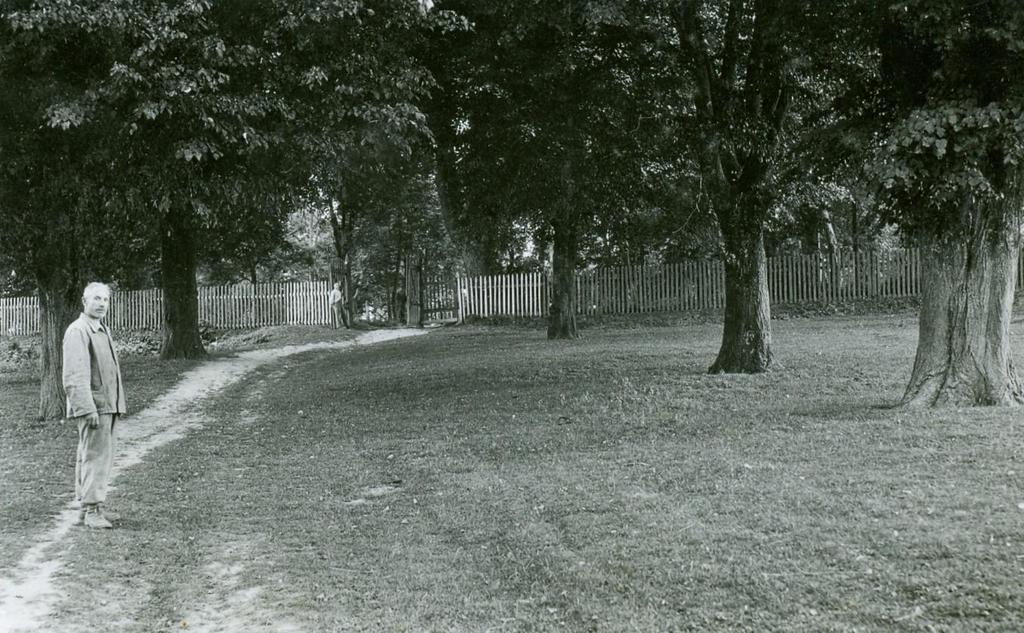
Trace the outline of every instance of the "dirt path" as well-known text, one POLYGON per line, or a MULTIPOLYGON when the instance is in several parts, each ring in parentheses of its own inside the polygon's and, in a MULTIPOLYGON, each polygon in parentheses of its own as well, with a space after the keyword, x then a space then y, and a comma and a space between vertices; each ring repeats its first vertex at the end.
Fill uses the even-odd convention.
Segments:
MULTIPOLYGON (((424 330, 400 329, 375 331, 361 335, 352 341, 317 343, 243 352, 234 357, 210 361, 186 373, 171 390, 159 398, 147 409, 126 419, 118 434, 118 449, 111 483, 122 470, 139 464, 150 451, 182 437, 191 430, 202 426, 206 421, 195 405, 217 393, 260 366, 275 360, 299 353, 318 350, 326 351, 423 334, 424 330)), ((54 574, 63 567, 59 549, 76 522, 78 512, 69 506, 56 516, 53 526, 37 539, 8 577, 0 577, 0 633, 29 633, 42 631, 42 623, 58 600, 65 598, 53 586, 54 574)))

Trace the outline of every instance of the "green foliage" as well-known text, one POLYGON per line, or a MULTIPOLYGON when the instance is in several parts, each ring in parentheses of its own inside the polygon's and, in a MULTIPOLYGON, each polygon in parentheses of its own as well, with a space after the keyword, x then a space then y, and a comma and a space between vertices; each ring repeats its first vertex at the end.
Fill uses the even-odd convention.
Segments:
POLYGON ((424 261, 426 273, 452 272, 454 255, 440 207, 434 182, 433 164, 425 159, 424 142, 412 145, 408 139, 392 145, 384 138, 376 138, 373 142, 351 148, 332 163, 322 163, 315 176, 315 194, 308 201, 310 209, 324 218, 323 224, 334 233, 335 253, 340 259, 349 258, 358 305, 393 306, 403 285, 406 261, 424 261))
POLYGON ((1024 103, 978 105, 975 101, 945 102, 915 110, 895 125, 885 145, 886 152, 895 158, 886 167, 884 185, 886 189, 900 188, 910 190, 920 187, 928 188, 931 194, 929 203, 938 209, 957 204, 966 190, 976 197, 997 197, 1000 186, 996 178, 1002 171, 1016 168, 1024 159, 1024 103))
POLYGON ((826 179, 815 179, 806 177, 792 180, 780 193, 766 223, 768 254, 787 251, 787 245, 796 245, 803 252, 831 252, 843 246, 851 246, 851 241, 859 247, 857 230, 847 218, 862 215, 865 201, 849 188, 826 179))
POLYGON ((588 229, 620 225, 616 218, 651 212, 651 192, 665 183, 649 175, 658 167, 660 148, 672 138, 664 73, 667 52, 658 44, 649 12, 652 2, 574 2, 546 5, 529 2, 500 3, 450 2, 444 5, 467 19, 473 29, 455 38, 451 46, 428 52, 428 61, 443 90, 428 106, 432 131, 439 146, 439 176, 448 215, 457 232, 467 236, 499 236, 484 248, 494 260, 523 236, 521 227, 529 227, 534 243, 548 242, 552 223, 569 223, 588 229))
MULTIPOLYGON (((293 253, 285 233, 291 200, 287 198, 277 199, 267 196, 262 199, 253 200, 243 199, 236 203, 225 201, 215 214, 209 214, 205 224, 209 229, 207 238, 199 246, 200 259, 205 262, 210 281, 234 282, 244 278, 254 282, 264 280, 259 271, 268 271, 287 261, 293 253)), ((305 271, 311 267, 306 263, 305 271)))
MULTIPOLYGON (((81 275, 102 274, 110 263, 98 246, 112 234, 116 217, 123 208, 116 199, 102 204, 113 182, 103 167, 113 157, 109 147, 104 145, 102 128, 83 129, 76 124, 92 112, 89 98, 67 103, 67 95, 89 95, 89 86, 101 77, 103 66, 109 62, 108 38, 94 31, 81 32, 59 21, 43 33, 30 30, 26 20, 7 5, 0 17, 0 82, 5 86, 0 97, 0 156, 0 221, 5 229, 0 232, 0 248, 18 276, 42 283, 55 279, 75 280, 81 275)), ((130 250, 125 250, 123 261, 130 261, 130 250)), ((79 9, 68 7, 69 14, 79 9)))
POLYGON ((821 155, 835 151, 831 146, 814 148, 813 138, 836 123, 836 103, 852 99, 849 86, 871 66, 870 55, 853 45, 864 39, 857 20, 859 5, 855 2, 737 2, 702 0, 665 4, 664 14, 671 18, 676 31, 682 93, 688 106, 684 111, 690 130, 681 151, 700 164, 699 203, 714 211, 724 231, 757 231, 768 223, 780 224, 782 193, 828 180, 821 155))
MULTIPOLYGON (((411 101, 430 87, 430 76, 408 56, 410 42, 434 29, 444 30, 447 13, 423 11, 418 2, 306 2, 283 0, 262 3, 197 1, 169 4, 135 0, 73 3, 44 0, 5 5, 0 21, 0 70, 7 86, 19 86, 0 97, 5 119, 17 123, 0 131, 0 147, 8 157, 0 183, 10 202, 0 204, 4 217, 51 218, 25 227, 25 235, 46 243, 63 216, 83 220, 83 197, 103 209, 115 207, 132 217, 130 224, 113 224, 117 244, 147 238, 137 224, 149 224, 174 208, 196 216, 199 226, 217 237, 205 242, 212 255, 249 257, 266 252, 281 234, 263 229, 280 225, 288 209, 281 201, 288 193, 308 187, 310 173, 318 162, 360 142, 367 127, 399 140, 423 127, 423 117, 411 101), (52 210, 41 214, 22 210, 27 206, 52 210)), ((33 261, 59 261, 51 256, 36 256, 33 261)))
POLYGON ((373 258, 388 259, 424 242, 397 238, 396 217, 448 247, 441 233, 474 246, 486 269, 527 266, 523 252, 544 253, 555 223, 570 222, 584 230, 579 249, 584 262, 620 263, 706 253, 718 247, 711 213, 733 205, 736 222, 770 228, 780 239, 849 192, 862 208, 875 200, 855 185, 864 148, 874 151, 870 176, 879 183, 879 223, 896 222, 909 234, 939 229, 958 232, 971 224, 966 205, 1010 202, 1021 182, 1023 126, 1024 10, 1016 0, 783 2, 577 0, 546 4, 523 0, 502 3, 327 0, 153 2, 146 0, 4 2, 0 7, 0 153, 0 245, 23 278, 85 260, 88 274, 113 276, 132 286, 143 283, 155 261, 157 220, 174 209, 194 216, 206 257, 244 270, 277 252, 295 198, 331 197, 355 214, 373 258), (111 243, 123 248, 122 264, 101 256, 111 243), (384 248, 375 233, 404 245, 384 248))
POLYGON ((24 276, 19 274, 12 266, 0 264, 0 297, 11 296, 25 296, 32 293, 34 286, 33 280, 24 276))
POLYGON ((394 319, 401 310, 397 303, 405 293, 405 265, 422 266, 424 274, 429 277, 441 274, 451 274, 456 268, 454 252, 433 189, 429 174, 422 174, 402 180, 403 186, 381 204, 366 208, 369 215, 356 234, 361 248, 355 265, 360 291, 360 303, 379 307, 388 305, 390 318, 394 319))
POLYGON ((940 0, 893 3, 882 30, 883 76, 892 113, 878 152, 879 158, 875 173, 884 190, 884 211, 908 233, 951 238, 967 234, 983 215, 999 233, 1005 229, 1006 213, 1019 214, 1024 170, 1024 92, 1019 78, 1024 74, 1024 7, 1013 1, 989 0, 967 4, 940 0))

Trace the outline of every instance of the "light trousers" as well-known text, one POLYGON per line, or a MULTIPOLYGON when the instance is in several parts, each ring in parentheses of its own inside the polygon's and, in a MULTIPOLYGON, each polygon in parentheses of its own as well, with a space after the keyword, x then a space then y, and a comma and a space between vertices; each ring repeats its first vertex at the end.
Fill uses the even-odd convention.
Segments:
POLYGON ((98 428, 91 428, 85 416, 77 418, 79 438, 75 472, 75 488, 76 498, 80 500, 83 506, 102 503, 106 501, 108 484, 112 470, 115 440, 114 427, 117 415, 109 414, 100 414, 98 428))

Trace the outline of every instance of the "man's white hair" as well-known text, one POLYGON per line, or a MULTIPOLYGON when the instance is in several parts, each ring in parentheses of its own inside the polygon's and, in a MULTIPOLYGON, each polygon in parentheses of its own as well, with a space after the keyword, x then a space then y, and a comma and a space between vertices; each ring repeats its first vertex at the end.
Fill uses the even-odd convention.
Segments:
POLYGON ((109 297, 111 290, 107 284, 100 282, 90 282, 85 286, 82 296, 83 300, 90 296, 94 296, 96 292, 100 290, 100 289, 105 290, 109 297))

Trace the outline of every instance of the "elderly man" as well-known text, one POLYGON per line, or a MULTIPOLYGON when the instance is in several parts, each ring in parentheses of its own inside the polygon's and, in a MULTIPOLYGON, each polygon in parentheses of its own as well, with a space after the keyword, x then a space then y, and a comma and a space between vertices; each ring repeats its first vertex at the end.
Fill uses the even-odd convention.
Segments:
POLYGON ((102 321, 109 307, 110 289, 105 284, 94 282, 87 285, 82 296, 83 312, 66 330, 63 341, 63 384, 67 399, 67 418, 76 420, 79 436, 75 474, 75 494, 81 505, 79 517, 81 523, 90 528, 111 528, 112 524, 102 510, 107 494, 107 487, 113 464, 114 442, 114 427, 118 416, 126 414, 126 402, 118 360, 109 331, 102 321))

